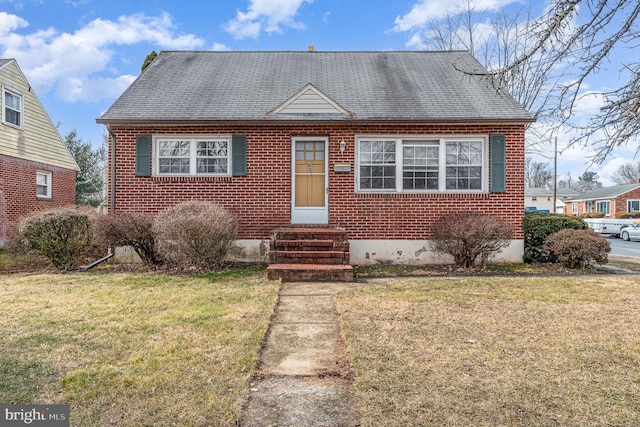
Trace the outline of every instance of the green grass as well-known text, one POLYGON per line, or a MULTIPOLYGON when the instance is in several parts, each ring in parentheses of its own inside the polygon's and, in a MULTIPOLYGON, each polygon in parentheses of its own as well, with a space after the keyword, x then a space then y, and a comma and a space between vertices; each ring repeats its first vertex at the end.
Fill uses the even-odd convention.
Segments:
POLYGON ((259 268, 220 275, 186 277, 144 273, 114 273, 102 272, 61 275, 0 275, 0 323, 0 402, 21 404, 36 403, 58 403, 71 405, 71 425, 234 425, 258 360, 260 348, 277 297, 278 283, 266 281, 259 268))
POLYGON ((595 275, 587 277, 526 278, 508 277, 425 278, 418 280, 390 280, 386 285, 369 287, 338 294, 337 306, 346 340, 348 356, 354 371, 356 399, 363 426, 497 426, 594 426, 599 425, 640 426, 640 281, 637 277, 595 275))

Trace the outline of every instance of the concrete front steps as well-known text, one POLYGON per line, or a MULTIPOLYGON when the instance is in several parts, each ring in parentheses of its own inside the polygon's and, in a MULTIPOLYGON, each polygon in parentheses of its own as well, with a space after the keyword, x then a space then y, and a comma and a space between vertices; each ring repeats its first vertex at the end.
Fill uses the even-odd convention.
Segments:
POLYGON ((272 280, 280 280, 284 282, 305 281, 334 281, 349 282, 353 281, 353 270, 349 262, 349 244, 346 231, 341 229, 333 228, 305 227, 290 227, 276 230, 272 233, 270 247, 270 265, 267 269, 268 278, 272 280))

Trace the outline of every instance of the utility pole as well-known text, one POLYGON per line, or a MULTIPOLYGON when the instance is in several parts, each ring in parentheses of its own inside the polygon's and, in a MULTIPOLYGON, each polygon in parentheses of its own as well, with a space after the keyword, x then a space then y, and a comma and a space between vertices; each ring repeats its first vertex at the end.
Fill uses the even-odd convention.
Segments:
POLYGON ((555 137, 554 154, 554 175, 553 196, 553 214, 557 213, 556 198, 557 200, 557 136, 555 137))

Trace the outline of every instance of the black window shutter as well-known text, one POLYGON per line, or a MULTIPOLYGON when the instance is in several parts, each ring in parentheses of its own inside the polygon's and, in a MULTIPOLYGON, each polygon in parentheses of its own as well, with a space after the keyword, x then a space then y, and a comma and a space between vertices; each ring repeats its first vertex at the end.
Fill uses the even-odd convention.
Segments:
POLYGON ((136 157, 135 176, 151 176, 151 135, 136 135, 136 157))
POLYGON ((247 176, 247 140, 246 135, 232 135, 232 176, 247 176))
POLYGON ((502 193, 506 192, 506 135, 502 134, 490 134, 490 192, 497 193, 502 193))

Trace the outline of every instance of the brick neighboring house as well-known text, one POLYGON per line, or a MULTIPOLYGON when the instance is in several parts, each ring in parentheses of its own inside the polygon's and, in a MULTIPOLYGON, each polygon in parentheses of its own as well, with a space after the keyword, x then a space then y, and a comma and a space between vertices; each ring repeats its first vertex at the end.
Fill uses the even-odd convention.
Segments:
POLYGON ((525 209, 534 207, 539 211, 548 211, 552 213, 564 213, 564 207, 569 199, 580 194, 578 191, 567 188, 556 188, 556 208, 554 212, 553 193, 553 188, 543 187, 539 188, 525 188, 525 209))
POLYGON ((110 135, 109 148, 110 169, 108 195, 110 212, 137 211, 153 213, 177 203, 194 199, 216 201, 235 213, 239 219, 238 258, 265 262, 273 230, 294 226, 313 225, 343 229, 348 237, 351 264, 362 265, 384 263, 416 264, 442 262, 428 247, 431 224, 440 217, 456 211, 477 211, 499 215, 509 221, 515 231, 511 246, 502 253, 500 260, 522 262, 523 248, 524 148, 525 126, 534 120, 510 95, 492 85, 481 65, 468 52, 215 52, 163 51, 96 122, 105 124, 110 135))
POLYGON ((0 82, 2 114, 0 124, 0 247, 6 238, 9 228, 21 217, 32 212, 67 205, 75 205, 75 177, 79 169, 55 127, 14 59, 0 59, 0 82))
POLYGON ((640 212, 640 183, 631 184, 600 188, 589 191, 570 199, 565 207, 565 214, 570 215, 579 216, 586 213, 601 212, 605 213, 605 218, 614 218, 616 213, 623 213, 640 212))

